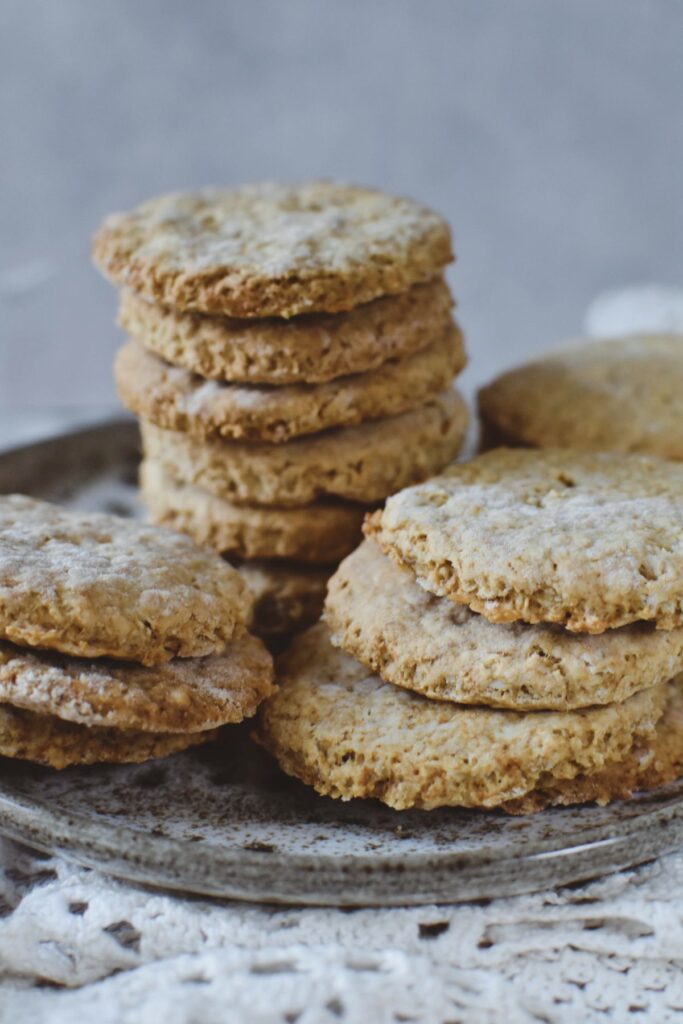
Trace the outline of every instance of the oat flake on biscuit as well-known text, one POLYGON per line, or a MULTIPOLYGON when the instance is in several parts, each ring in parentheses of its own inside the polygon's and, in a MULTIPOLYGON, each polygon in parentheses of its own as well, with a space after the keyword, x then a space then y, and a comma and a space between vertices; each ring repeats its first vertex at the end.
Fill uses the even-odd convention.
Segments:
POLYGON ((152 665, 176 656, 191 657, 219 653, 244 625, 250 599, 240 575, 213 553, 199 548, 187 537, 112 516, 78 513, 20 495, 0 496, 0 637, 22 646, 42 647, 84 657, 108 656, 152 665))
POLYGON ((390 497, 383 511, 366 520, 365 529, 396 562, 409 567, 427 590, 466 605, 493 621, 553 622, 577 632, 598 632, 642 620, 668 630, 683 625, 683 466, 651 457, 613 453, 591 454, 562 449, 524 450, 498 449, 454 467, 425 483, 390 497))
POLYGON ((343 799, 374 797, 395 808, 455 806, 525 810, 524 801, 533 797, 537 805, 570 802, 583 785, 583 798, 605 801, 628 793, 616 767, 623 764, 633 789, 648 768, 657 769, 656 782, 669 781, 683 765, 659 764, 656 760, 668 738, 657 735, 660 722, 668 737, 670 711, 680 708, 683 682, 663 683, 630 697, 625 703, 568 712, 520 713, 434 701, 384 682, 330 643, 327 628, 321 624, 296 639, 279 663, 277 693, 262 705, 256 737, 277 759, 282 768, 324 794, 343 799), (584 793, 591 780, 595 783, 590 796, 584 793))
POLYGON ((522 623, 492 623, 467 607, 434 595, 419 585, 410 571, 397 566, 368 539, 343 562, 329 582, 325 616, 334 642, 388 681, 434 699, 520 710, 566 710, 623 701, 634 693, 666 681, 683 671, 683 628, 656 631, 651 624, 639 623, 595 635, 573 634, 558 626, 522 623))
POLYGON ((95 236, 92 252, 97 265, 108 277, 153 301, 176 309, 237 317, 285 317, 314 312, 339 312, 384 295, 402 293, 413 285, 436 278, 452 257, 450 233, 446 222, 433 211, 410 199, 391 196, 375 190, 323 180, 296 185, 261 183, 230 190, 212 189, 151 199, 130 212, 110 215, 95 236))

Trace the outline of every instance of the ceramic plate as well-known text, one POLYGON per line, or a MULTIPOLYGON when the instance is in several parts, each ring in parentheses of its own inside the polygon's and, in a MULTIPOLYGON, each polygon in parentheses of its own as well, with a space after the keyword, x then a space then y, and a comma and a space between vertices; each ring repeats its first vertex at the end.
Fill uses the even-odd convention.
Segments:
MULTIPOLYGON (((477 900, 575 883, 649 860, 683 844, 683 782, 606 808, 559 809, 528 817, 464 811, 394 812, 373 801, 356 801, 346 804, 321 797, 280 773, 273 761, 250 741, 247 727, 227 730, 218 744, 140 766, 104 766, 70 769, 60 773, 15 761, 0 760, 0 831, 17 839, 132 881, 200 894, 256 901, 346 906, 399 905, 477 900)), ((18 490, 84 508, 137 515, 135 485, 137 436, 133 423, 116 422, 0 455, 0 492, 18 490)))

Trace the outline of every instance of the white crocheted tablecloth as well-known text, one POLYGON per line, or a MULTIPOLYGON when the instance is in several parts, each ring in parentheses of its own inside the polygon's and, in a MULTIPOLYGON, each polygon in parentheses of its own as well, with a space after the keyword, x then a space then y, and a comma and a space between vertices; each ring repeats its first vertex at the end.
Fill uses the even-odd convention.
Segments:
MULTIPOLYGON (((683 851, 633 870, 564 890, 458 906, 379 910, 284 909, 216 902, 147 891, 0 840, 0 1022, 67 1024, 92 1021, 103 1024, 227 1024, 244 1021, 271 1024, 434 1022, 563 1024, 596 1021, 683 1021, 683 851)), ((682 293, 649 287, 603 297, 592 306, 587 322, 592 334, 605 335, 626 328, 683 330, 682 293)), ((18 441, 16 417, 12 418, 13 439, 18 441)))
POLYGON ((681 1021, 683 1000, 683 853, 579 887, 475 905, 377 910, 280 909, 188 899, 145 891, 54 858, 41 858, 8 842, 0 846, 0 960, 4 975, 0 1007, 1 1021, 118 1024, 181 1024, 244 1021, 305 1024, 332 1022, 516 1022, 681 1021))

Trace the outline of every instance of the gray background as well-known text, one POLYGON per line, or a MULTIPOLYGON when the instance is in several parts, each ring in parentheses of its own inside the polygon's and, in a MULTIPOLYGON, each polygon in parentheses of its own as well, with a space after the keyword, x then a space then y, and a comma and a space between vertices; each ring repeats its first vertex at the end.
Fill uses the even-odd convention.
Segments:
POLYGON ((182 0, 1 0, 0 11, 0 396, 3 407, 88 405, 100 411, 115 402, 109 366, 117 341, 114 292, 89 266, 89 237, 103 215, 164 190, 269 177, 336 176, 415 195, 442 211, 452 222, 459 261, 450 274, 472 355, 466 381, 470 387, 505 365, 580 329, 586 304, 602 289, 648 279, 674 283, 680 274, 683 196, 683 4, 674 0, 182 0))

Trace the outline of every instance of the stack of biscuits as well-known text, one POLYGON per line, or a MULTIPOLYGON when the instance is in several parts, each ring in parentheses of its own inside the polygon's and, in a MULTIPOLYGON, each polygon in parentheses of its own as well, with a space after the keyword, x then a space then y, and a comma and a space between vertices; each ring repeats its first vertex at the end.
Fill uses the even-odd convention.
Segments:
POLYGON ((0 496, 0 754, 58 768, 100 762, 138 762, 176 752, 214 738, 221 726, 250 717, 273 689, 272 659, 261 642, 244 628, 250 599, 240 575, 215 553, 197 547, 189 538, 111 516, 78 514, 22 495, 0 496))
POLYGON ((130 336, 116 361, 116 379, 123 403, 140 418, 143 441, 142 495, 154 522, 185 532, 238 564, 256 599, 254 629, 275 642, 319 618, 328 576, 359 541, 364 513, 394 492, 442 470, 459 452, 467 424, 467 409, 451 383, 465 363, 462 335, 452 319, 452 299, 442 272, 452 257, 449 227, 438 215, 416 202, 357 187, 317 181, 299 186, 268 184, 163 197, 107 219, 93 242, 95 263, 122 288, 119 321, 130 336))
POLYGON ((548 806, 627 797, 636 790, 663 785, 683 774, 683 467, 651 456, 552 449, 542 451, 497 449, 394 496, 365 522, 366 539, 330 580, 325 620, 295 640, 280 662, 280 690, 264 704, 256 736, 286 770, 328 796, 378 798, 394 808, 460 806, 524 813, 548 806))

